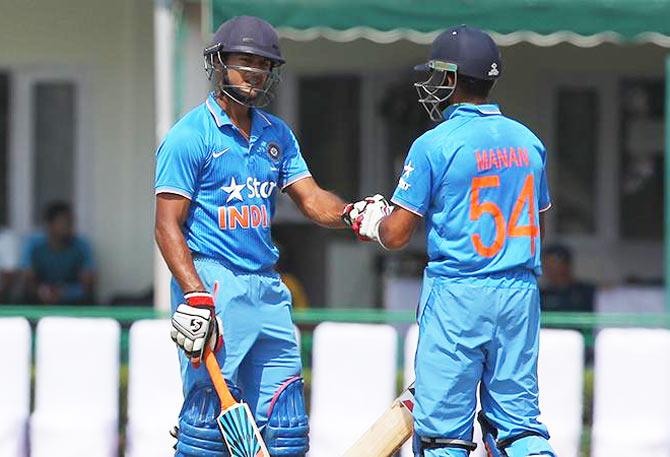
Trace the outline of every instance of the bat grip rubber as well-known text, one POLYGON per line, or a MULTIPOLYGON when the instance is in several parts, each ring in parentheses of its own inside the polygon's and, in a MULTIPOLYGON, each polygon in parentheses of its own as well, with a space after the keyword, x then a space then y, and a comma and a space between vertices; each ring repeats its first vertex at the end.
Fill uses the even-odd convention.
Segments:
POLYGON ((236 404, 237 403, 228 388, 217 361, 216 357, 209 347, 207 347, 204 354, 205 364, 214 387, 221 403, 221 410, 223 411, 236 404))

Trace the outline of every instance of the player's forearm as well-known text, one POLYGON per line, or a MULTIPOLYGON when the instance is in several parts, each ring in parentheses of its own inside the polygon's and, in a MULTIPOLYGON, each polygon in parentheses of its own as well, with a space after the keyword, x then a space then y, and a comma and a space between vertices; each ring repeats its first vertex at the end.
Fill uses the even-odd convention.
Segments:
POLYGON ((342 221, 341 216, 345 206, 345 202, 336 195, 331 192, 320 189, 310 196, 300 208, 304 215, 314 222, 324 227, 331 228, 345 228, 346 226, 342 221))
POLYGON ((163 257, 167 263, 168 267, 184 292, 200 290, 205 290, 204 286, 194 267, 192 255, 186 244, 183 234, 179 226, 175 224, 165 223, 157 223, 155 230, 155 238, 163 257))
POLYGON ((404 248, 409 242, 411 238, 411 233, 406 233, 398 228, 391 220, 391 215, 381 221, 379 232, 381 243, 386 249, 393 250, 398 250, 404 248))
POLYGON ((379 227, 379 235, 381 243, 386 249, 393 250, 403 249, 410 241, 416 226, 417 218, 408 212, 396 207, 396 209, 389 215, 381 220, 379 227))

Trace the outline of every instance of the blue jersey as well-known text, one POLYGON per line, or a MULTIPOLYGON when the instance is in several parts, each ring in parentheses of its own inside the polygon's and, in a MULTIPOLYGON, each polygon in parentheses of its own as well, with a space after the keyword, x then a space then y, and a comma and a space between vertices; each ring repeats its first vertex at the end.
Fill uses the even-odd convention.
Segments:
POLYGON ((429 260, 427 270, 429 274, 452 277, 485 275, 524 267, 541 275, 539 213, 549 208, 550 202, 545 169, 546 151, 540 140, 525 126, 502 115, 497 105, 458 104, 444 111, 445 121, 418 138, 411 147, 404 165, 404 169, 392 199, 394 203, 425 218, 427 245, 429 260))
POLYGON ((182 118, 167 135, 157 152, 155 192, 178 194, 192 200, 184 228, 186 244, 195 255, 216 259, 236 271, 257 272, 272 269, 278 258, 278 251, 271 240, 270 225, 275 209, 275 199, 278 191, 310 175, 296 139, 288 126, 278 118, 255 108, 251 109, 251 133, 248 141, 232 123, 211 94, 205 102, 182 118))

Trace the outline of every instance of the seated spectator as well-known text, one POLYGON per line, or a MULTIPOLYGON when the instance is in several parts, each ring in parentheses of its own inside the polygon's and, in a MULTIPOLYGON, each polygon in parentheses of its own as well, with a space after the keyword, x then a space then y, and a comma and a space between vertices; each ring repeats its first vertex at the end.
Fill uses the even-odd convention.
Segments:
POLYGON ((14 302, 15 294, 17 290, 15 286, 18 278, 19 248, 19 238, 14 232, 6 228, 0 229, 0 303, 5 304, 14 302))
POLYGON ((72 305, 93 303, 95 275, 91 250, 88 243, 81 237, 74 234, 73 214, 69 204, 62 202, 53 202, 47 206, 44 216, 46 227, 45 233, 32 236, 27 242, 22 257, 21 266, 24 270, 24 299, 27 303, 72 305))
POLYGON ((542 311, 585 312, 594 312, 595 285, 575 280, 573 272, 572 254, 568 248, 562 245, 551 245, 543 251, 543 273, 541 289, 542 311))

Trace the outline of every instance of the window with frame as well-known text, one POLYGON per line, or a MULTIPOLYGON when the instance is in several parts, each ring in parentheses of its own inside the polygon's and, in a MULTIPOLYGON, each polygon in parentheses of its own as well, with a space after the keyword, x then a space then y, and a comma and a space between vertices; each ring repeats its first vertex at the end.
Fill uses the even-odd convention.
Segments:
POLYGON ((549 171, 554 174, 552 182, 556 183, 551 189, 557 233, 572 235, 596 235, 596 211, 597 183, 596 166, 599 143, 598 139, 599 121, 598 95, 595 89, 582 87, 578 88, 560 87, 556 94, 556 151, 550 157, 549 171))
POLYGON ((9 204, 8 197, 9 193, 8 172, 9 125, 10 81, 8 73, 0 73, 0 196, 0 226, 4 226, 8 225, 9 219, 8 215, 9 209, 9 204))
POLYGON ((76 111, 76 83, 66 81, 37 82, 32 88, 33 118, 33 194, 33 223, 40 224, 42 213, 48 203, 56 200, 74 203, 74 174, 77 126, 76 111))
POLYGON ((663 139, 664 105, 665 96, 663 80, 626 79, 621 81, 619 88, 620 111, 619 140, 621 151, 619 170, 619 204, 620 208, 619 231, 623 239, 660 241, 663 237, 664 205, 664 150, 663 139))
POLYGON ((336 189, 340 196, 351 199, 357 195, 359 183, 360 145, 360 81, 357 76, 340 75, 336 76, 304 76, 299 78, 298 88, 299 92, 299 119, 301 147, 310 170, 319 184, 326 189, 336 189))

